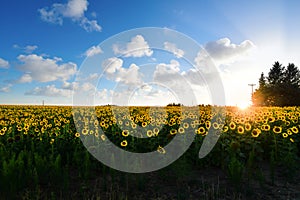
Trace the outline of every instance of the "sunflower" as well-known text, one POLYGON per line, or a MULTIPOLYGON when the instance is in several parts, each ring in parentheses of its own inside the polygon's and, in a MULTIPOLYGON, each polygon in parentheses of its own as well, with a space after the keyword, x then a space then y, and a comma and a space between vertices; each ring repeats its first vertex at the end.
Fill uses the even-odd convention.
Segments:
POLYGON ((159 132, 159 130, 156 126, 153 130, 153 133, 157 136, 159 132))
POLYGON ((296 134, 299 132, 298 128, 295 126, 294 125, 291 129, 292 132, 296 134))
POLYGON ((178 130, 179 133, 182 134, 186 131, 185 130, 183 127, 180 127, 178 130))
POLYGON ((218 129, 219 128, 219 124, 217 122, 213 122, 213 127, 214 129, 218 129))
POLYGON ((282 132, 282 127, 276 126, 274 126, 273 131, 274 133, 278 134, 282 132))
POLYGON ((147 126, 147 122, 142 122, 142 127, 146 127, 147 126))
POLYGON ((22 131, 22 127, 20 125, 17 129, 18 131, 22 131))
POLYGON ((53 137, 50 141, 50 144, 53 144, 55 140, 53 137))
POLYGON ((235 122, 231 121, 229 125, 229 127, 232 131, 233 130, 237 127, 236 126, 235 122))
POLYGON ((275 117, 270 116, 268 119, 269 122, 273 123, 275 121, 275 117))
POLYGON ((263 129, 261 130, 268 131, 270 130, 270 125, 266 124, 264 124, 264 126, 263 124, 261 128, 263 129))
POLYGON ((129 135, 129 131, 127 130, 123 130, 122 133, 123 136, 126 137, 129 135))
POLYGON ((75 137, 80 137, 80 133, 76 132, 75 135, 75 137))
POLYGON ((158 152, 162 154, 165 154, 166 152, 164 148, 159 145, 157 149, 158 152))
POLYGON ((122 148, 123 147, 127 146, 127 144, 128 144, 126 140, 123 140, 121 143, 122 148))
POLYGON ((147 135, 148 137, 152 137, 153 135, 153 131, 151 130, 147 130, 147 135))
POLYGON ((228 129, 228 126, 224 126, 223 129, 223 131, 224 133, 228 131, 229 127, 228 129))
POLYGON ((282 135, 284 138, 288 137, 288 134, 286 133, 282 133, 282 135))
POLYGON ((104 142, 106 138, 104 134, 102 134, 101 137, 101 138, 104 142))
POLYGON ((171 129, 170 132, 171 135, 173 135, 177 133, 177 130, 175 129, 171 129))
POLYGON ((89 132, 89 130, 85 128, 82 130, 82 135, 87 135, 89 132))
POLYGON ((200 127, 197 129, 197 133, 202 135, 205 134, 206 131, 204 127, 200 127))
POLYGON ((136 129, 137 125, 135 123, 131 123, 131 127, 134 129, 136 129))
POLYGON ((206 121, 205 124, 206 129, 208 130, 211 126, 211 122, 210 121, 206 121))
POLYGON ((246 122, 248 123, 245 123, 244 127, 245 125, 245 130, 248 131, 250 131, 252 127, 250 123, 246 122))
POLYGON ((294 141, 291 137, 290 140, 293 144, 294 142, 294 141))
POLYGON ((238 134, 239 133, 240 134, 244 134, 244 127, 240 125, 237 127, 238 134))
POLYGON ((260 129, 256 128, 252 130, 251 135, 254 137, 258 137, 260 135, 261 131, 260 129))
POLYGON ((184 124, 183 122, 183 126, 185 129, 189 128, 189 125, 186 121, 184 124))
POLYGON ((101 121, 100 124, 101 127, 104 127, 105 126, 105 122, 103 121, 101 121))

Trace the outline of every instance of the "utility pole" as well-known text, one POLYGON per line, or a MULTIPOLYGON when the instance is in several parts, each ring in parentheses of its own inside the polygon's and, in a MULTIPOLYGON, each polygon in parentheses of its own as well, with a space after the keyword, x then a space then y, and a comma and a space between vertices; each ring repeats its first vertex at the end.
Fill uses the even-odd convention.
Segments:
POLYGON ((44 107, 44 101, 43 99, 42 104, 44 107))
POLYGON ((253 105, 252 97, 253 97, 254 90, 253 89, 256 84, 249 84, 247 85, 251 87, 251 101, 253 105))

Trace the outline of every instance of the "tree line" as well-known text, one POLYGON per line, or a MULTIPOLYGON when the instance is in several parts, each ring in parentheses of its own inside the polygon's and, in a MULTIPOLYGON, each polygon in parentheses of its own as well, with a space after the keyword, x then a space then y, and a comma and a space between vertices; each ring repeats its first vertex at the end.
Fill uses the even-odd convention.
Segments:
POLYGON ((298 68, 293 63, 289 63, 286 67, 280 64, 277 60, 273 65, 266 77, 262 72, 259 81, 259 86, 252 95, 252 99, 253 105, 258 106, 300 106, 300 72, 298 68))

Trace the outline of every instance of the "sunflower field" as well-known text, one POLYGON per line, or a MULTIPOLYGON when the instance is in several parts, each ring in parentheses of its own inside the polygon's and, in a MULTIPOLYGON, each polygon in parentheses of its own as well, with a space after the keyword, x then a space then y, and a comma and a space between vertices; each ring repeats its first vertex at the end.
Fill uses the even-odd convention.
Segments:
MULTIPOLYGON (((286 185, 290 184, 299 189, 300 153, 300 107, 253 107, 243 110, 233 107, 201 106, 188 107, 182 106, 152 107, 137 107, 99 106, 94 108, 82 107, 75 108, 66 106, 24 106, 0 105, 0 199, 138 199, 147 197, 147 199, 200 199, 221 199, 229 193, 240 194, 242 200, 257 183, 268 192, 280 181, 286 185), (97 151, 97 145, 102 145, 109 141, 120 148, 130 152, 142 153, 155 151, 163 157, 168 152, 164 147, 171 142, 176 135, 184 137, 189 134, 194 134, 194 139, 187 151, 175 162, 167 167, 156 172, 141 174, 132 174, 117 171, 106 166, 93 157, 91 152, 97 151), (193 173, 202 172, 210 169, 216 169, 221 170, 232 189, 221 190, 224 186, 215 191, 204 183, 199 181, 193 173), (204 159, 199 159, 199 150, 206 136, 211 131, 219 135, 219 140, 209 154, 204 159), (163 185, 172 185, 173 191, 169 196, 165 196, 163 185), (83 145, 83 141, 92 141, 88 148, 83 145), (188 182, 185 177, 190 177, 188 182)), ((290 198, 300 198, 300 194, 296 192, 289 192, 290 198)), ((253 198, 262 197, 253 195, 253 198)))

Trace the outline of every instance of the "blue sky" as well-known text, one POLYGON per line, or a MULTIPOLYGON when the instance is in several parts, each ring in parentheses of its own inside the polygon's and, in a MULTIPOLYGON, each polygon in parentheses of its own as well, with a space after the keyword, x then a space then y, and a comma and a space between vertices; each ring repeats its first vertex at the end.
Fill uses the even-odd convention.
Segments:
MULTIPOLYGON (((75 76, 85 59, 90 58, 89 53, 99 54, 105 54, 99 44, 118 33, 132 29, 144 27, 155 27, 172 29, 186 35, 204 47, 213 59, 222 79, 226 98, 226 105, 242 105, 249 104, 251 89, 247 83, 256 83, 261 72, 267 73, 272 64, 277 60, 286 65, 290 62, 294 62, 298 67, 300 62, 299 51, 300 42, 299 37, 300 17, 297 11, 300 3, 296 1, 173 1, 126 1, 66 0, 38 1, 4 0, 0 9, 0 104, 41 104, 42 100, 49 104, 72 104, 71 90, 77 87, 89 89, 88 84, 84 87, 79 87, 75 76)), ((131 77, 130 67, 132 60, 128 59, 122 59, 122 67, 118 68, 115 75, 105 79, 105 83, 99 88, 100 104, 110 103, 114 89, 110 86, 114 83, 129 84, 124 79, 125 75, 131 77)), ((175 71, 183 64, 175 56, 173 60, 167 56, 157 62, 154 68, 164 67, 175 71), (178 67, 175 61, 179 62, 178 67)), ((145 96, 153 94, 155 88, 156 92, 160 93, 152 103, 156 101, 167 102, 171 100, 164 89, 152 86, 146 87, 149 93, 140 93, 145 96)), ((151 43, 141 34, 142 38, 136 37, 138 33, 124 42, 123 47, 136 39, 140 42, 151 43)), ((139 102, 147 102, 144 97, 138 96, 139 102)), ((145 54, 145 59, 155 59, 145 54)), ((143 69, 140 65, 131 68, 143 69)), ((181 75, 186 73, 180 70, 181 75)), ((192 87, 197 88, 197 84, 192 87)))

